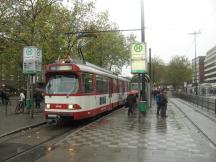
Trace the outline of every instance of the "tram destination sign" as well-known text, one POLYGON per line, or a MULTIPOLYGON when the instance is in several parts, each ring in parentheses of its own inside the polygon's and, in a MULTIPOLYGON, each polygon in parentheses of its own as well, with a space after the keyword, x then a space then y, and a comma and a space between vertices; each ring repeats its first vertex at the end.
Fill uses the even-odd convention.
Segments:
POLYGON ((51 66, 50 69, 50 71, 67 71, 72 70, 72 66, 51 66))
POLYGON ((146 73, 147 71, 147 66, 146 49, 146 44, 142 43, 135 43, 131 45, 131 73, 146 73))
POLYGON ((42 50, 36 47, 32 46, 27 46, 29 47, 24 47, 23 52, 23 73, 28 74, 35 74, 37 72, 41 72, 42 60, 42 50))

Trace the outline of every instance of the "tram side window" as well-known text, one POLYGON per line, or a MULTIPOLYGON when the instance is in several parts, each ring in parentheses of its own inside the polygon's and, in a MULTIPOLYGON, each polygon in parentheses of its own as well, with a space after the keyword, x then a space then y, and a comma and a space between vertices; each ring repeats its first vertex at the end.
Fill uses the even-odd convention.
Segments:
POLYGON ((119 85, 120 93, 123 93, 123 81, 119 81, 119 85))
POLYGON ((82 92, 85 93, 93 93, 93 79, 92 74, 82 74, 82 92))
POLYGON ((117 80, 115 79, 113 79, 113 93, 116 93, 117 91, 117 80))
POLYGON ((108 78, 100 76, 97 75, 96 78, 96 87, 97 93, 108 93, 108 91, 109 85, 107 84, 109 84, 108 79, 108 78))
POLYGON ((124 82, 124 92, 127 92, 128 91, 127 82, 124 82))
POLYGON ((127 84, 128 90, 128 92, 131 91, 131 83, 129 83, 127 84))

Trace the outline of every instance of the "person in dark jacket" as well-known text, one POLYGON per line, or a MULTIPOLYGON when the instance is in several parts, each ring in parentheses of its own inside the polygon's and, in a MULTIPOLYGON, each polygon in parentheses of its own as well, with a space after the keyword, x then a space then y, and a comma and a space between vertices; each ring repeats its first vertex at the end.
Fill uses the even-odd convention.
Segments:
POLYGON ((5 92, 5 97, 4 95, 5 99, 5 104, 6 106, 11 105, 10 96, 8 92, 5 92))
POLYGON ((0 88, 0 92, 1 104, 3 104, 3 100, 2 93, 3 93, 1 89, 0 88))
POLYGON ((1 95, 2 100, 2 104, 5 105, 6 104, 6 100, 7 96, 6 91, 2 90, 1 95))
POLYGON ((155 98, 156 99, 157 107, 157 115, 159 115, 161 107, 161 96, 160 92, 158 92, 155 98))
POLYGON ((128 116, 130 116, 130 114, 133 115, 133 110, 136 104, 136 96, 132 94, 129 94, 127 97, 127 101, 129 109, 128 107, 128 116))
POLYGON ((167 117, 166 113, 168 100, 166 94, 166 92, 162 92, 161 97, 161 117, 167 117))
POLYGON ((37 91, 34 96, 35 102, 35 108, 40 108, 40 104, 42 100, 42 98, 43 98, 41 93, 37 91))

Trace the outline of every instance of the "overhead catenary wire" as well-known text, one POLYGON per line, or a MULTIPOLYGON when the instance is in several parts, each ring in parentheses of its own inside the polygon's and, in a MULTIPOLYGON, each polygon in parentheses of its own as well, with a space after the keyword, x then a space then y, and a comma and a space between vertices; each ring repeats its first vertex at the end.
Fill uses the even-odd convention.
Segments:
MULTIPOLYGON (((205 20, 203 24, 203 26, 202 24, 200 29, 199 27, 199 32, 202 31, 203 33, 203 31, 206 27, 209 21, 216 12, 216 6, 205 20)), ((192 48, 193 48, 194 40, 193 40, 190 46, 189 45, 185 53, 187 54, 188 51, 192 48)))
POLYGON ((88 31, 83 31, 69 32, 65 33, 66 35, 73 34, 80 34, 81 32, 81 34, 96 33, 101 33, 116 32, 120 32, 135 31, 139 31, 143 29, 120 29, 118 30, 102 30, 88 31))

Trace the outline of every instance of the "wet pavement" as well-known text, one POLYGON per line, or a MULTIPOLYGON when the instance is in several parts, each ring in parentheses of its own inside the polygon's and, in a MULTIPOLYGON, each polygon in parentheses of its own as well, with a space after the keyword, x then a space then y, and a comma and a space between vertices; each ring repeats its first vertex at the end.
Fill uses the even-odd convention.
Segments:
POLYGON ((171 99, 172 103, 173 103, 179 107, 187 116, 207 137, 211 141, 216 145, 216 118, 215 114, 211 113, 207 114, 206 113, 205 109, 201 109, 201 107, 197 107, 197 105, 189 104, 189 106, 185 106, 185 101, 183 101, 179 99, 171 99), (202 114, 205 113, 205 115, 202 114))
POLYGON ((168 118, 162 118, 156 115, 156 110, 155 105, 147 112, 146 116, 142 116, 137 111, 135 116, 129 117, 127 115, 127 109, 123 108, 91 124, 86 126, 58 142, 53 148, 49 148, 45 156, 36 161, 43 162, 49 161, 56 162, 62 161, 91 162, 164 162, 209 162, 215 162, 216 156, 216 148, 209 141, 186 117, 174 104, 169 102, 167 112, 168 118))
POLYGON ((43 108, 42 110, 43 105, 42 103, 41 108, 42 109, 35 109, 35 112, 33 120, 30 115, 30 114, 27 113, 27 111, 26 109, 24 113, 16 114, 15 113, 15 108, 17 103, 17 99, 16 98, 12 98, 11 100, 11 104, 10 104, 6 107, 5 105, 0 104, 0 137, 11 133, 14 132, 21 130, 21 129, 37 125, 45 122, 45 119, 43 115, 43 108), (6 110, 7 107, 7 111, 6 110))

